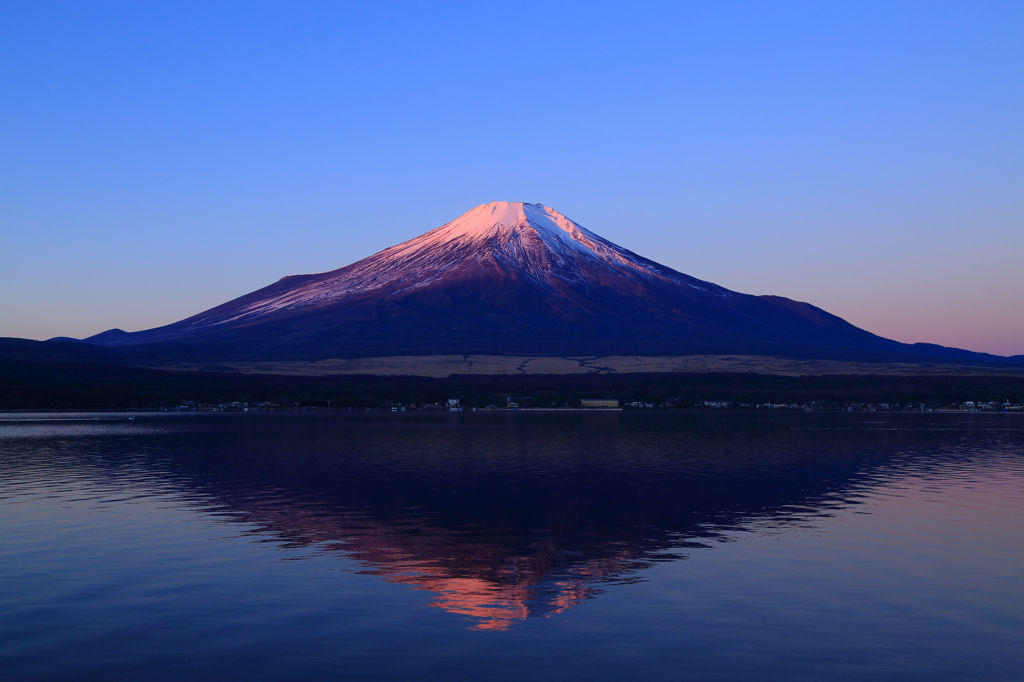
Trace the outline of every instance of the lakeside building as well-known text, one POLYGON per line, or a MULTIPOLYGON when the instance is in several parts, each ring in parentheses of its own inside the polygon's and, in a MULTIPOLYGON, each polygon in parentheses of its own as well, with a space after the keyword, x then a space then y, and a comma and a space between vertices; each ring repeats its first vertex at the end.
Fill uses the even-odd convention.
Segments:
POLYGON ((616 399, 581 399, 581 406, 585 408, 619 408, 619 401, 616 399))

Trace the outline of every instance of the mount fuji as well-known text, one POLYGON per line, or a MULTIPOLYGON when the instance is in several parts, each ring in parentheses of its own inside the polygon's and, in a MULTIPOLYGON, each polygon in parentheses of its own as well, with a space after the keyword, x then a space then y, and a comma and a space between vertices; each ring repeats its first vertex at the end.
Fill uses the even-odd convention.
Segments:
POLYGON ((780 297, 742 294, 689 276, 628 251, 590 231, 550 207, 532 203, 494 202, 477 206, 451 222, 347 266, 324 273, 289 276, 259 290, 173 324, 134 333, 111 330, 83 340, 87 343, 112 347, 158 344, 174 354, 194 354, 209 358, 301 360, 442 354, 632 355, 748 354, 793 357, 894 360, 911 356, 990 361, 1002 358, 924 344, 907 345, 876 336, 812 305, 780 297))

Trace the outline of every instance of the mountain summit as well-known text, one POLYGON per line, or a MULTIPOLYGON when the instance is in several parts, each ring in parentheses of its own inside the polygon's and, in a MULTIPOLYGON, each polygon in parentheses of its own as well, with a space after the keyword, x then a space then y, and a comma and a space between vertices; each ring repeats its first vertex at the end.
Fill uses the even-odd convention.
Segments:
POLYGON ((902 344, 870 334, 814 306, 780 297, 744 295, 684 274, 633 253, 593 233, 549 206, 518 202, 492 202, 475 207, 449 223, 345 267, 324 273, 290 276, 257 291, 168 326, 135 333, 107 332, 85 340, 99 345, 188 344, 189 351, 208 357, 308 360, 328 358, 445 354, 631 355, 744 354, 839 358, 934 354, 941 351, 902 344))
POLYGON ((585 282, 588 277, 588 265, 599 265, 621 276, 641 280, 651 277, 674 279, 687 284, 713 288, 725 296, 726 290, 677 273, 638 256, 600 237, 553 209, 540 204, 513 202, 491 202, 472 209, 450 223, 426 233, 422 236, 386 250, 362 262, 377 265, 394 263, 398 268, 421 267, 436 275, 444 273, 464 261, 479 263, 489 260, 542 282, 553 284, 553 278, 566 281, 585 282))
POLYGON ((414 291, 464 278, 498 280, 509 277, 545 288, 560 288, 571 283, 580 285, 615 278, 641 283, 654 278, 728 297, 728 290, 683 275, 640 257, 592 233, 555 210, 536 203, 492 202, 472 209, 450 223, 343 268, 321 274, 288 277, 260 292, 266 293, 238 308, 230 303, 215 315, 201 314, 174 334, 194 334, 226 324, 250 323, 272 314, 341 305, 368 296, 377 297, 379 303, 401 300, 414 291))

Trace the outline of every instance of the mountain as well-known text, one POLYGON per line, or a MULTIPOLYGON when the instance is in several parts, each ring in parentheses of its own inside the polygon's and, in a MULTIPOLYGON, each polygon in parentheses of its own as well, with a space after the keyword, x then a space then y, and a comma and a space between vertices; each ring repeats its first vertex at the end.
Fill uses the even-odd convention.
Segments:
POLYGON ((167 353, 233 358, 309 360, 331 358, 440 354, 637 355, 739 354, 886 360, 920 356, 962 360, 1001 361, 998 357, 933 346, 903 344, 876 336, 812 305, 781 297, 745 295, 689 276, 628 251, 599 236, 551 208, 531 203, 494 202, 478 206, 451 222, 350 265, 329 272, 286 277, 269 286, 173 324, 135 333, 111 330, 84 340, 89 344, 118 347, 159 344, 167 353))

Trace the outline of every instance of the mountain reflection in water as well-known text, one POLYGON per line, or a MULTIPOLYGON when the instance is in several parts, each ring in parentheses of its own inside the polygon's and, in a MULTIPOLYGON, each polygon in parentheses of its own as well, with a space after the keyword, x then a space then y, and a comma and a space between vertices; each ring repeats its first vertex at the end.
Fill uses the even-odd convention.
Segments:
POLYGON ((352 561, 360 572, 435 593, 432 605, 472 619, 475 628, 501 630, 521 619, 556 614, 598 594, 609 584, 643 580, 643 570, 656 562, 684 560, 688 550, 735 538, 735 532, 802 526, 840 507, 857 503, 858 490, 917 449, 941 450, 948 433, 923 431, 917 414, 894 420, 914 430, 881 434, 871 424, 838 433, 831 427, 857 425, 844 415, 672 414, 561 414, 253 415, 201 415, 169 419, 154 433, 126 428, 119 437, 75 440, 76 467, 85 459, 110 482, 146 474, 231 523, 247 524, 247 535, 301 551, 298 557, 336 553, 352 561), (796 418, 807 430, 789 428, 796 418))

